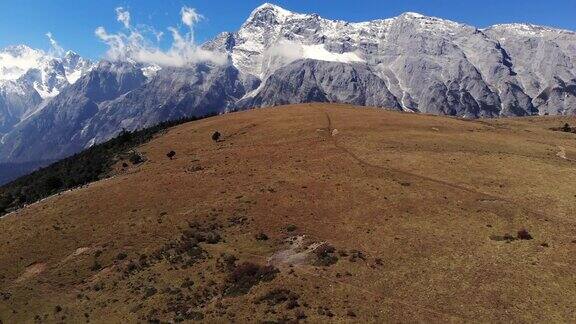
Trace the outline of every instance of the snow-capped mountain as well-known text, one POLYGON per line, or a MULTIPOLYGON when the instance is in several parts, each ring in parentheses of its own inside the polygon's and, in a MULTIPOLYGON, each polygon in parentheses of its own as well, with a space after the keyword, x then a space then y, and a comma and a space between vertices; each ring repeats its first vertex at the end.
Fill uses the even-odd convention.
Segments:
POLYGON ((0 82, 9 80, 16 81, 18 80, 32 84, 40 96, 45 99, 56 96, 64 87, 75 82, 82 75, 92 68, 92 63, 69 50, 63 57, 55 57, 41 50, 33 49, 24 45, 6 47, 5 49, 0 51, 0 82))
MULTIPOLYGON (((309 59, 346 64, 363 64, 366 68, 364 72, 375 75, 386 84, 386 90, 394 96, 398 106, 408 111, 476 117, 517 116, 537 114, 572 114, 576 111, 574 87, 576 83, 576 33, 533 25, 498 25, 483 30, 467 25, 414 13, 406 13, 394 18, 356 23, 328 20, 313 14, 297 14, 270 4, 264 4, 253 11, 237 33, 224 33, 207 46, 230 54, 233 63, 241 72, 258 76, 262 81, 262 87, 242 100, 240 106, 246 107, 286 103, 305 98, 302 94, 288 96, 268 91, 268 100, 259 91, 267 89, 287 89, 286 77, 269 78, 279 69, 295 61, 309 59)), ((345 91, 344 87, 325 87, 325 80, 316 80, 313 85, 299 87, 300 90, 327 94, 326 101, 343 95, 334 96, 334 89, 345 91)), ((380 106, 392 107, 388 101, 376 102, 356 100, 358 104, 370 103, 380 106)), ((358 91, 353 89, 353 94, 347 95, 358 99, 358 91)))
POLYGON ((0 51, 0 134, 5 133, 16 124, 41 108, 43 102, 58 95, 62 89, 75 82, 82 75, 89 71, 92 67, 92 63, 69 50, 63 57, 56 57, 41 50, 33 49, 24 45, 8 47, 0 51))
POLYGON ((484 29, 409 12, 393 18, 355 23, 325 19, 315 14, 294 13, 274 5, 264 4, 253 11, 238 31, 223 33, 201 46, 203 50, 228 55, 227 64, 196 63, 181 67, 165 67, 127 62, 102 62, 94 66, 71 53, 62 58, 50 58, 42 53, 22 47, 3 50, 0 62, 0 134, 4 123, 5 134, 0 145, 0 162, 27 162, 60 158, 112 137, 124 128, 130 130, 152 125, 164 120, 282 104, 318 101, 351 103, 406 111, 458 116, 468 118, 556 114, 571 115, 576 113, 576 32, 522 24, 498 25, 484 29))

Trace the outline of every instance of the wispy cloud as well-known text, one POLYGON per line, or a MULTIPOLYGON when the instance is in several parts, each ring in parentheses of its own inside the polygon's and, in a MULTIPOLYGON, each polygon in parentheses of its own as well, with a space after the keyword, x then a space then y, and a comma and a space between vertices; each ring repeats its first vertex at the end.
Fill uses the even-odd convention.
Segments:
POLYGON ((183 23, 190 28, 193 28, 194 25, 202 19, 204 18, 201 14, 197 13, 195 9, 185 6, 181 8, 181 18, 183 23))
POLYGON ((115 10, 117 17, 117 21, 121 22, 124 26, 126 28, 130 28, 130 18, 131 20, 130 12, 125 9, 122 7, 117 7, 115 10))
POLYGON ((169 50, 162 50, 159 45, 163 33, 155 30, 153 27, 145 25, 132 26, 130 12, 122 7, 115 8, 117 19, 127 31, 108 33, 104 27, 98 27, 95 31, 95 35, 110 47, 105 55, 108 59, 117 61, 132 60, 140 63, 155 64, 167 67, 179 67, 201 62, 209 62, 217 64, 224 64, 228 61, 226 55, 205 50, 196 45, 194 39, 194 27, 203 17, 193 8, 184 6, 180 12, 182 22, 188 29, 183 33, 178 27, 168 27, 173 40, 169 50))
POLYGON ((63 56, 65 51, 58 43, 53 36, 54 35, 50 32, 49 32, 45 34, 48 38, 51 45, 50 54, 52 54, 54 56, 59 57, 63 56))

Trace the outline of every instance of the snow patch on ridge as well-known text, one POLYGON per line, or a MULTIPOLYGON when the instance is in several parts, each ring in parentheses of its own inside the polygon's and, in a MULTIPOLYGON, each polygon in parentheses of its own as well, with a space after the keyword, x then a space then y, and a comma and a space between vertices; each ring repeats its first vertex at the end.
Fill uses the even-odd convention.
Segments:
POLYGON ((549 27, 537 25, 530 24, 514 23, 508 24, 498 24, 494 25, 482 30, 482 31, 493 30, 503 30, 514 33, 517 35, 528 37, 539 37, 546 33, 557 34, 569 34, 574 35, 576 32, 568 30, 549 27))
POLYGON ((49 88, 45 88, 40 82, 34 81, 33 86, 36 91, 40 96, 42 99, 51 98, 57 96, 60 92, 58 88, 57 87, 49 88))
POLYGON ((338 53, 330 52, 325 48, 324 44, 319 44, 317 45, 302 45, 302 57, 308 59, 346 63, 361 62, 365 62, 365 60, 359 57, 356 53, 352 52, 338 53))
POLYGON ((153 65, 149 65, 142 68, 142 72, 147 79, 150 79, 156 75, 162 68, 159 66, 155 64, 151 64, 153 65))

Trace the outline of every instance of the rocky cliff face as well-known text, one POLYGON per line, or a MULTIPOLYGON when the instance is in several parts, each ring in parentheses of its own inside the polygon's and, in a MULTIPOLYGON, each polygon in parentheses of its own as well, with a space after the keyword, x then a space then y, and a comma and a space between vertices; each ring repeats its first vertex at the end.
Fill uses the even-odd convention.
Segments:
POLYGON ((400 110, 401 108, 396 97, 389 91, 384 80, 377 76, 365 63, 349 63, 331 62, 305 59, 295 61, 277 70, 267 78, 266 83, 253 95, 242 100, 236 105, 240 108, 247 109, 254 107, 270 106, 308 102, 344 102, 358 105, 377 106, 400 110))
POLYGON ((534 105, 540 114, 563 115, 573 115, 576 111, 576 32, 554 29, 540 26, 521 24, 496 25, 487 29, 485 33, 500 44, 510 57, 510 63, 523 91, 531 98, 534 105))
POLYGON ((255 9, 238 31, 222 33, 213 40, 202 45, 203 49, 226 54, 230 58, 225 65, 193 64, 180 68, 144 66, 128 62, 103 62, 93 68, 76 56, 71 54, 44 69, 30 69, 26 73, 4 66, 3 75, 20 75, 4 82, 5 92, 0 87, 0 133, 5 132, 0 149, 0 161, 21 162, 60 158, 114 136, 123 128, 136 129, 171 119, 283 104, 319 101, 348 103, 415 112, 458 116, 467 118, 556 114, 574 114, 576 110, 576 33, 532 25, 498 25, 483 29, 409 12, 394 18, 356 23, 328 20, 314 14, 294 13, 273 5, 265 4, 255 9), (61 87, 62 75, 69 84, 61 87), (80 77, 70 81, 71 75, 80 77))
POLYGON ((243 96, 258 85, 257 81, 247 82, 240 79, 240 74, 232 65, 220 66, 214 66, 201 64, 186 68, 169 68, 160 70, 155 76, 138 88, 101 105, 99 111, 88 121, 81 135, 89 145, 109 139, 123 129, 132 130, 152 126, 162 121, 219 113, 231 108, 243 96))
MULTIPOLYGON (((326 20, 316 15, 295 14, 267 3, 255 10, 237 33, 220 35, 220 50, 229 52, 233 63, 241 72, 257 76, 263 80, 263 89, 270 89, 266 82, 277 82, 278 77, 270 77, 278 70, 297 59, 311 59, 349 64, 362 63, 387 84, 385 88, 396 98, 396 104, 408 111, 453 115, 472 118, 479 117, 516 116, 550 113, 568 113, 573 106, 574 64, 576 41, 576 33, 532 26, 527 34, 514 25, 493 27, 483 30, 446 20, 409 13, 390 19, 358 23, 326 20), (538 52, 522 51, 523 46, 532 43, 539 44, 538 52), (543 63, 549 55, 555 63, 550 66, 543 63), (534 57, 540 57, 542 64, 532 64, 534 57), (540 76, 536 79, 526 77, 526 73, 540 76), (540 87, 529 86, 537 82, 540 87), (557 107, 552 112, 548 106, 557 107)), ((281 100, 263 100, 264 93, 251 93, 257 99, 241 101, 264 105, 281 100)), ((214 42, 208 46, 214 47, 218 43, 214 42)))

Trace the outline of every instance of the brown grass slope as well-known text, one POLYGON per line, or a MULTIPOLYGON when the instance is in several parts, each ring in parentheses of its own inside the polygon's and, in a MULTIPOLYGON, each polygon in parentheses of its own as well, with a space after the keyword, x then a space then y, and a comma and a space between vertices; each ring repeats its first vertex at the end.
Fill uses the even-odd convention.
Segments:
POLYGON ((52 197, 0 219, 0 322, 168 322, 200 320, 207 322, 309 321, 370 322, 494 322, 569 322, 576 319, 576 148, 576 134, 551 131, 550 127, 576 122, 568 118, 533 118, 472 121, 337 105, 308 104, 236 113, 189 123, 174 128, 139 149, 149 160, 139 166, 119 167, 116 177, 52 197), (533 240, 515 239, 520 229, 527 229, 533 240), (222 140, 214 143, 210 137, 215 130, 222 132, 222 140), (172 150, 177 154, 171 160, 165 155, 172 150))

